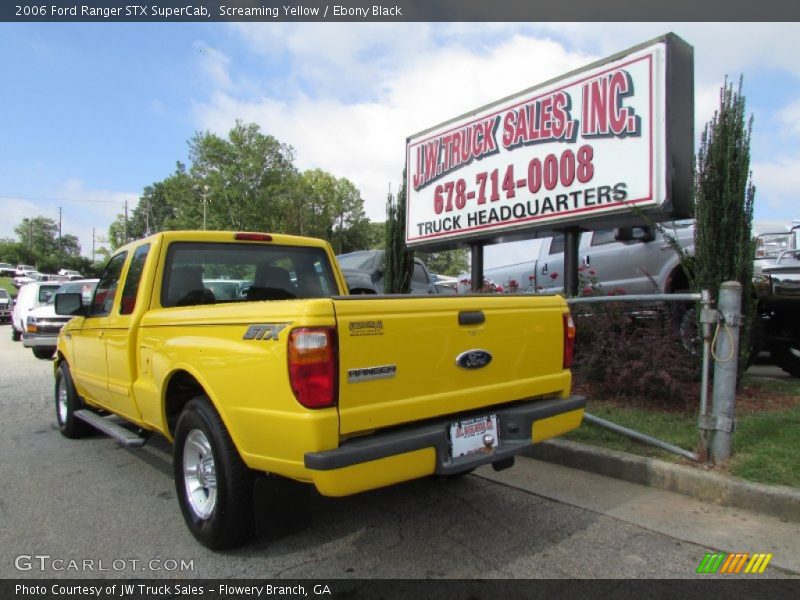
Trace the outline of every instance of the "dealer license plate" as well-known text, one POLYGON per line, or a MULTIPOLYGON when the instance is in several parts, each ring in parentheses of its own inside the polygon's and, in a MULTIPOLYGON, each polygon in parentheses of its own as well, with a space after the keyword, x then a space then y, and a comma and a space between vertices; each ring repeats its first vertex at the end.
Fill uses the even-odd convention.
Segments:
POLYGON ((450 426, 451 454, 452 458, 487 451, 484 441, 484 435, 491 435, 493 439, 492 447, 498 447, 497 420, 496 414, 454 422, 450 426))

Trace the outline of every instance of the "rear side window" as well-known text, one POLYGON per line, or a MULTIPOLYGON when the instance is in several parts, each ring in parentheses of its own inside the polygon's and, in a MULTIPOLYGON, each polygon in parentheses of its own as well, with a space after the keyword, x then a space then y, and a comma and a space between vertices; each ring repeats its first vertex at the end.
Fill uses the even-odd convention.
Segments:
POLYGON ((125 315, 133 313, 136 303, 136 298, 145 262, 150 248, 150 244, 145 244, 137 248, 134 253, 127 273, 120 305, 120 314, 125 315))
POLYGON ((323 249, 265 244, 186 242, 177 242, 169 245, 160 300, 163 307, 188 306, 203 304, 327 297, 339 293, 327 254, 323 249))
POLYGON ((425 284, 430 283, 427 278, 425 270, 421 264, 415 262, 412 278, 413 281, 418 283, 425 284))
POLYGON ((99 280, 93 299, 90 314, 92 316, 102 316, 110 314, 116 294, 123 266, 128 253, 124 252, 111 258, 99 280))
POLYGON ((49 285, 45 286, 39 286, 38 293, 38 302, 42 303, 46 303, 58 289, 61 285, 49 285))

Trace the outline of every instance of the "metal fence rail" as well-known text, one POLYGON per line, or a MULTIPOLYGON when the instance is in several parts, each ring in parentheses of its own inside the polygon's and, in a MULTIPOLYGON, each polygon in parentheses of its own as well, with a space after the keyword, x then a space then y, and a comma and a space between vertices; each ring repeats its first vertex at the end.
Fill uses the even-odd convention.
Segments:
MULTIPOLYGON (((711 324, 715 322, 715 315, 711 308, 711 292, 705 291, 701 293, 647 294, 608 296, 591 296, 567 298, 567 303, 571 305, 579 305, 613 303, 654 303, 686 302, 701 303, 702 307, 701 316, 703 344, 699 424, 700 422, 700 445, 704 452, 708 445, 708 431, 702 424, 708 420, 708 395, 711 349, 711 324)), ((705 459, 705 457, 643 433, 619 425, 585 412, 586 421, 676 454, 697 462, 705 459)))

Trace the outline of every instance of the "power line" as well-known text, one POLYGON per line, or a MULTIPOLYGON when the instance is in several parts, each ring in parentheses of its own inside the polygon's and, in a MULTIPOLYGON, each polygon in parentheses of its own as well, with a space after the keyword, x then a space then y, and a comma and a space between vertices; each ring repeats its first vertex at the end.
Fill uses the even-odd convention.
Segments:
POLYGON ((57 202, 91 203, 114 204, 119 204, 125 200, 114 200, 92 199, 78 198, 38 197, 11 195, 6 195, 0 194, 0 199, 17 200, 42 201, 57 202))

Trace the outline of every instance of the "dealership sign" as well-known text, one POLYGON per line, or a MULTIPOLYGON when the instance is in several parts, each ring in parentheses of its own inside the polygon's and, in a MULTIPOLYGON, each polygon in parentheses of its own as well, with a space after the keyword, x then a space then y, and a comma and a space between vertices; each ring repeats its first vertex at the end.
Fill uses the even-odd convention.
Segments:
POLYGON ((575 226, 587 229, 640 223, 643 213, 657 220, 690 216, 693 102, 692 47, 670 34, 410 137, 407 144, 407 245, 418 247, 452 247, 459 243, 534 237, 541 232, 575 226))

